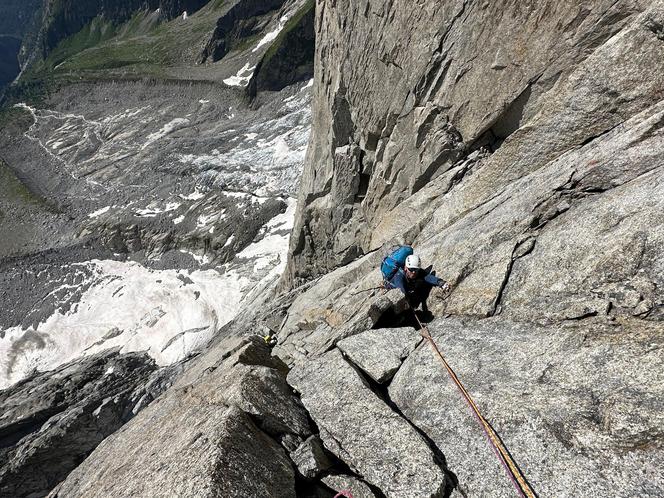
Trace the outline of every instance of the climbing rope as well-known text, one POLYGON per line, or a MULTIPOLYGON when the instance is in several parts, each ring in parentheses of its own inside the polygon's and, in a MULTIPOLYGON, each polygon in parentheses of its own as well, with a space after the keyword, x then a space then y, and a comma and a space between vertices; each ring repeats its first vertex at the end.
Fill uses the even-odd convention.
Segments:
POLYGON ((481 426, 489 443, 506 471, 509 477, 521 497, 534 498, 537 496, 516 464, 498 434, 484 417, 466 389, 445 359, 432 337, 427 327, 422 324, 414 309, 413 313, 420 327, 422 337, 427 340, 441 361, 451 378, 471 409, 475 417, 481 426))
POLYGON ((383 285, 381 285, 381 286, 364 289, 351 293, 350 296, 355 296, 365 292, 368 292, 378 290, 383 290, 385 289, 383 285))

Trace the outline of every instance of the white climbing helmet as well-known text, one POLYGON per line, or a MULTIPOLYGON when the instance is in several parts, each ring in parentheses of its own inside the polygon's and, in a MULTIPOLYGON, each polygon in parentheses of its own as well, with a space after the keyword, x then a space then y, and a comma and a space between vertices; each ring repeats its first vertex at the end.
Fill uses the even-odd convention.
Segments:
POLYGON ((406 258, 405 264, 405 268, 410 269, 419 269, 421 268, 421 264, 420 257, 416 255, 411 255, 406 258))

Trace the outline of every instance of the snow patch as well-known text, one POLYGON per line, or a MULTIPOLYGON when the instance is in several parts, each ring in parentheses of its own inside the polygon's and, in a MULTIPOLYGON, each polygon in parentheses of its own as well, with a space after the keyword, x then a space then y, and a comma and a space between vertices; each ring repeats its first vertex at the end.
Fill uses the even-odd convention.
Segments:
POLYGON ((226 216, 226 209, 220 210, 222 211, 209 214, 201 214, 197 221, 197 228, 203 228, 207 226, 213 222, 217 222, 223 220, 226 216))
POLYGON ((111 209, 111 206, 107 206, 98 210, 88 214, 88 217, 91 218, 95 218, 107 212, 111 209))
POLYGON ((296 200, 292 198, 286 199, 287 207, 286 211, 272 219, 264 226, 265 234, 262 239, 249 245, 236 255, 236 258, 252 260, 254 264, 253 271, 258 272, 269 266, 273 266, 271 273, 280 274, 285 268, 289 239, 289 235, 284 235, 273 233, 293 227, 296 207, 296 200))
POLYGON ((190 120, 186 118, 176 118, 166 124, 158 131, 149 135, 146 140, 141 149, 144 149, 153 143, 173 132, 183 128, 189 124, 190 120))
POLYGON ((186 254, 190 256, 196 260, 199 265, 205 265, 209 264, 210 260, 209 256, 205 255, 200 255, 191 251, 180 249, 179 252, 186 254))
POLYGON ((243 275, 245 271, 228 270, 224 274, 214 270, 197 271, 151 270, 137 263, 106 260, 93 260, 85 263, 96 274, 95 282, 82 296, 79 304, 66 313, 56 312, 38 325, 37 329, 16 327, 5 330, 0 342, 0 390, 5 388, 28 375, 36 369, 42 371, 52 369, 79 356, 93 354, 112 347, 121 347, 121 352, 147 351, 159 365, 167 365, 183 358, 190 352, 204 346, 216 330, 234 317, 246 292, 250 290, 252 282, 243 275), (36 347, 23 347, 17 351, 15 345, 26 333, 38 333, 48 344, 47 350, 36 347), (162 350, 169 341, 182 332, 208 326, 206 333, 187 334, 174 345, 162 350), (124 331, 113 337, 102 339, 113 327, 124 331), (194 282, 184 286, 180 276, 184 276, 194 282), (122 293, 115 292, 122 285, 122 293))
POLYGON ((202 192, 197 189, 192 193, 187 195, 184 195, 180 194, 179 197, 184 200, 199 200, 204 197, 205 197, 205 193, 202 192))
POLYGON ((133 211, 136 216, 149 218, 150 217, 154 217, 160 214, 176 210, 182 204, 177 202, 171 202, 173 203, 168 203, 162 208, 155 207, 153 203, 148 206, 144 209, 140 209, 133 211))
MULTIPOLYGON (((251 66, 250 68, 250 63, 246 63, 238 72, 235 76, 232 76, 223 80, 224 83, 230 86, 246 86, 249 82, 256 66, 251 66)), ((234 117, 234 113, 233 115, 229 117, 234 117)))
POLYGON ((256 52, 263 46, 275 40, 284 27, 290 16, 282 16, 279 20, 278 26, 273 31, 269 32, 259 41, 257 45, 252 51, 252 54, 256 52))

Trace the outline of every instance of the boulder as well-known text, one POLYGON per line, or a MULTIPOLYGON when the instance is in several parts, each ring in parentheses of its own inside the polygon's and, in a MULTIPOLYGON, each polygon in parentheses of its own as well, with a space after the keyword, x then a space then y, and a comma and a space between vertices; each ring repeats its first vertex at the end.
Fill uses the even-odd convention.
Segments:
POLYGON ((305 437, 310 434, 309 425, 306 412, 291 391, 282 373, 268 366, 237 364, 222 376, 215 376, 214 391, 214 398, 226 404, 236 406, 253 417, 254 421, 267 433, 276 436, 286 433, 290 433, 305 437))
POLYGON ((404 359, 414 351, 421 339, 420 333, 411 328, 405 327, 393 329, 375 329, 344 339, 338 343, 338 347, 347 356, 349 360, 366 373, 375 381, 381 384, 389 382, 401 365, 404 359))
POLYGON ((119 354, 118 348, 88 357, 84 357, 62 366, 54 371, 39 373, 7 389, 0 392, 0 447, 0 495, 16 497, 44 495, 67 476, 99 443, 133 417, 138 408, 134 391, 140 388, 157 368, 153 360, 143 353, 119 354))
POLYGON ((258 338, 247 338, 239 343, 235 340, 221 341, 180 378, 173 387, 142 411, 122 429, 105 440, 50 496, 58 497, 148 496, 214 497, 223 496, 295 496, 295 480, 293 466, 284 449, 276 440, 282 431, 310 433, 305 413, 286 385, 279 361, 271 359, 268 347, 258 338))
POLYGON ((246 414, 236 407, 211 405, 202 413, 201 406, 187 408, 165 402, 148 426, 141 426, 141 432, 118 433, 105 441, 104 445, 50 494, 50 498, 120 496, 240 497, 253 496, 274 496, 295 497, 293 469, 283 449, 257 427, 246 414), (172 424, 160 415, 174 416, 172 409, 179 411, 177 422, 188 422, 189 426, 172 424), (119 443, 124 445, 124 452, 113 452, 119 443))

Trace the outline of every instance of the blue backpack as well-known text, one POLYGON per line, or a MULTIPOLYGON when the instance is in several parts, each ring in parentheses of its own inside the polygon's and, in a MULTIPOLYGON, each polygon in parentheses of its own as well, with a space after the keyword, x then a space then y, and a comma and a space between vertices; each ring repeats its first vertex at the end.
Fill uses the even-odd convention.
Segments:
POLYGON ((381 269, 382 274, 385 281, 389 282, 399 269, 404 269, 406 258, 414 253, 413 248, 407 245, 402 245, 392 249, 390 253, 382 260, 381 269))

